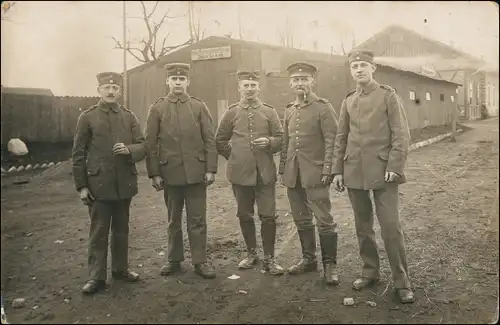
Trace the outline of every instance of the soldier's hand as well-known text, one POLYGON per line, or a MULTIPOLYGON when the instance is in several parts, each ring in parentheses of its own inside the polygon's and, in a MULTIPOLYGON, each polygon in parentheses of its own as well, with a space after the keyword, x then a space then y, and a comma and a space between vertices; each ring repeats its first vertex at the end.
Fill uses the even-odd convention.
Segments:
POLYGON ((260 137, 253 141, 253 143, 256 148, 261 150, 264 149, 268 148, 268 147, 270 144, 270 139, 266 137, 260 137))
POLYGON ((334 176, 333 181, 334 188, 339 192, 343 192, 345 188, 344 185, 343 175, 339 174, 338 174, 334 176))
POLYGON ((91 205, 94 198, 90 192, 88 188, 85 187, 81 189, 79 193, 80 193, 80 198, 82 202, 86 205, 91 205))
POLYGON ((323 175, 321 179, 321 183, 326 186, 330 185, 333 180, 333 175, 323 175))
POLYGON ((392 172, 388 171, 386 171, 385 174, 385 181, 389 183, 392 182, 393 182, 399 177, 397 173, 392 172))
POLYGON ((210 172, 207 172, 205 175, 204 179, 205 181, 205 186, 210 186, 213 182, 214 184, 215 178, 215 177, 214 173, 210 172))
POLYGON ((122 143, 116 143, 113 147, 113 154, 116 155, 129 155, 130 153, 130 151, 127 146, 126 146, 122 143))
POLYGON ((157 191, 162 191, 164 188, 164 183, 162 177, 158 176, 154 176, 152 179, 152 185, 155 189, 157 191))

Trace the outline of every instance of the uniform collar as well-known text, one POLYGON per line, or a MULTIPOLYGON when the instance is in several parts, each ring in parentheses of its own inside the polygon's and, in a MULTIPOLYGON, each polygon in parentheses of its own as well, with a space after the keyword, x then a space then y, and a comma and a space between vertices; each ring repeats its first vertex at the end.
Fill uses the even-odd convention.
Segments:
POLYGON ((117 103, 107 103, 103 100, 101 99, 98 103, 98 107, 105 112, 107 112, 111 109, 113 112, 117 113, 119 110, 119 104, 117 103))
POLYGON ((239 104, 242 108, 247 109, 250 107, 255 109, 261 106, 262 104, 261 100, 258 98, 252 101, 249 101, 243 98, 239 102, 239 104))
POLYGON ((358 85, 357 86, 356 92, 359 94, 363 93, 364 94, 369 94, 381 86, 374 80, 373 80, 364 86, 358 85))
POLYGON ((178 96, 174 94, 171 92, 170 91, 166 97, 168 100, 174 103, 178 101, 179 100, 183 103, 189 100, 190 99, 190 95, 186 93, 181 94, 183 95, 178 96))
MULTIPOLYGON (((318 100, 320 98, 314 93, 312 92, 311 91, 307 97, 307 102, 306 102, 302 104, 302 107, 304 107, 318 100)), ((300 102, 299 104, 298 99, 296 99, 294 103, 294 106, 300 106, 300 102)))

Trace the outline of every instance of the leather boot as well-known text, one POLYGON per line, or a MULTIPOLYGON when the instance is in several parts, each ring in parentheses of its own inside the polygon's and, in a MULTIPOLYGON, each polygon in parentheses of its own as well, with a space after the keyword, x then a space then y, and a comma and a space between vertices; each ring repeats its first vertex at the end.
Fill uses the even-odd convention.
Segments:
POLYGON ((256 249, 248 249, 248 251, 247 255, 243 260, 239 262, 238 267, 240 269, 251 269, 252 267, 258 263, 259 259, 256 249))
POLYGON ((337 241, 338 237, 337 233, 333 233, 329 234, 319 234, 320 240, 321 250, 323 267, 324 273, 324 277, 327 284, 339 284, 339 277, 337 273, 336 267, 337 261, 337 241))
POLYGON ((244 220, 240 219, 240 226, 242 234, 244 238, 247 249, 247 255, 238 265, 238 269, 249 269, 253 267, 259 260, 258 254, 256 249, 257 245, 255 225, 253 218, 252 219, 244 220))
POLYGON ((308 272, 317 271, 316 249, 316 245, 315 230, 313 227, 312 229, 298 230, 299 237, 301 244, 303 258, 299 263, 292 266, 288 269, 288 273, 292 275, 299 275, 308 272))
POLYGON ((169 263, 162 267, 160 273, 163 276, 169 276, 175 273, 180 272, 181 272, 181 263, 177 262, 169 262, 169 263))
POLYGON ((262 219, 261 228, 261 235, 264 254, 263 269, 267 272, 273 275, 280 275, 284 274, 284 270, 276 261, 274 256, 275 250, 276 228, 276 224, 275 219, 269 220, 262 219))
POLYGON ((96 293, 99 291, 103 290, 106 288, 106 284, 104 280, 88 280, 82 288, 82 293, 88 295, 96 293))
POLYGON ((198 264, 194 265, 194 272, 202 277, 206 279, 212 279, 216 277, 216 276, 214 268, 206 263, 202 263, 204 264, 198 264))
POLYGON ((113 279, 117 280, 121 280, 127 282, 135 282, 139 280, 139 274, 138 274, 135 272, 128 270, 124 270, 126 271, 119 271, 117 272, 113 271, 112 274, 113 279))

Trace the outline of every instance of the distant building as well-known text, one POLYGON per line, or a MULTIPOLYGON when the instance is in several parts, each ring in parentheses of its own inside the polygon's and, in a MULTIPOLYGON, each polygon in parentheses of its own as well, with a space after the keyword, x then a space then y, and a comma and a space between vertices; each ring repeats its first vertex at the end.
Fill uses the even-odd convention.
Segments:
POLYGON ((28 95, 33 95, 50 96, 54 96, 53 92, 49 89, 41 88, 34 88, 12 87, 7 87, 1 86, 1 93, 3 94, 7 94, 28 95))
POLYGON ((485 105, 490 115, 498 116, 499 102, 499 76, 498 67, 448 45, 432 39, 400 26, 391 25, 373 36, 357 47, 371 49, 377 57, 384 57, 386 61, 405 66, 410 66, 412 70, 420 70, 423 75, 438 76, 443 79, 460 84, 457 94, 458 98, 457 103, 465 119, 474 119, 481 116, 481 106, 485 105))
MULTIPOLYGON (((158 97, 167 95, 167 87, 165 83, 166 73, 163 67, 167 62, 180 62, 192 64, 191 83, 188 92, 206 102, 216 122, 220 120, 225 109, 238 100, 236 70, 241 69, 259 69, 261 73, 261 99, 274 107, 283 119, 285 105, 294 98, 289 87, 286 67, 294 61, 305 61, 315 64, 319 69, 315 92, 321 97, 328 99, 338 114, 342 102, 348 92, 356 87, 350 73, 346 56, 334 55, 326 53, 308 51, 221 37, 210 37, 162 57, 154 62, 144 64, 128 71, 128 104, 144 125, 149 107, 158 97)), ((450 122, 452 110, 456 108, 456 90, 459 85, 437 76, 428 76, 419 71, 399 69, 395 64, 380 63, 375 74, 377 81, 392 86, 402 97, 408 116, 411 128, 420 128, 430 125, 442 125, 450 122)))

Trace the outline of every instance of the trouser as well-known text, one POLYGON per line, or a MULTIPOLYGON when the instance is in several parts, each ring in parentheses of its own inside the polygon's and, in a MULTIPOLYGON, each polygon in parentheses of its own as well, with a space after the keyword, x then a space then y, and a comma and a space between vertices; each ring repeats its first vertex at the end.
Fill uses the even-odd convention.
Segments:
POLYGON ((95 200, 89 207, 89 212, 91 220, 89 239, 88 254, 89 280, 106 280, 107 272, 108 236, 111 227, 111 240, 112 272, 118 272, 128 270, 128 246, 129 224, 129 216, 131 199, 107 201, 95 200))
POLYGON ((206 186, 202 183, 194 184, 179 186, 166 186, 164 190, 164 198, 167 206, 168 214, 168 231, 167 258, 170 263, 178 263, 184 261, 184 252, 182 226, 182 214, 185 204, 186 208, 186 217, 188 237, 190 245, 192 263, 193 265, 206 263, 207 230, 206 215, 206 186))
MULTIPOLYGON (((329 187, 325 186, 313 188, 303 188, 301 183, 300 172, 297 170, 297 179, 295 188, 287 188, 287 193, 290 204, 294 222, 297 228, 302 247, 303 258, 309 260, 316 260, 316 246, 315 231, 313 223, 313 213, 316 219, 316 225, 320 238, 324 238, 336 236, 336 223, 331 213, 331 202, 329 196, 329 187)), ((329 257, 332 259, 335 257, 329 257)))
MULTIPOLYGON (((384 188, 373 190, 373 194, 375 205, 375 209, 379 222, 382 236, 392 272, 392 276, 395 288, 410 288, 404 238, 399 217, 399 192, 397 184, 391 184, 384 188)), ((360 255, 364 263, 362 272, 362 276, 368 278, 377 279, 380 277, 379 270, 380 263, 378 249, 375 238, 373 211, 369 190, 348 189, 348 193, 353 209, 355 220, 356 233, 358 238, 360 255)))
POLYGON ((261 221, 261 235, 264 254, 265 258, 274 257, 274 253, 276 232, 276 215, 275 184, 264 185, 259 180, 256 186, 245 186, 233 184, 232 188, 237 202, 237 216, 239 220, 241 231, 243 236, 249 253, 253 252, 257 249, 255 222, 254 219, 254 205, 257 204, 258 214, 261 221))

